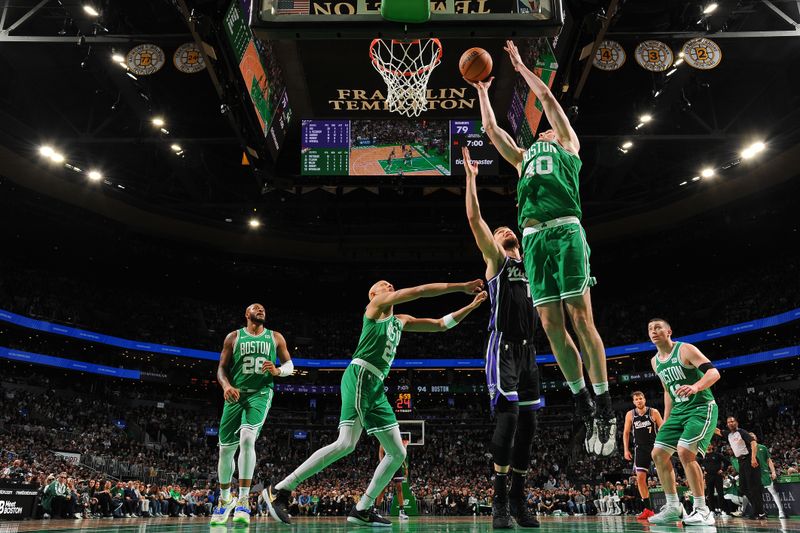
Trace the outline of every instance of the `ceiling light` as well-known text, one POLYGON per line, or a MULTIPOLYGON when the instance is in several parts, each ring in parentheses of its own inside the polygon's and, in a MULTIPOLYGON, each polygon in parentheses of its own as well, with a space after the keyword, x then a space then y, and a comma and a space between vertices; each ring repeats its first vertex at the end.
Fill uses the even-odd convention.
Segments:
POLYGON ((713 2, 709 4, 704 8, 703 13, 707 15, 710 14, 716 10, 718 6, 718 4, 713 2))
POLYGON ((103 176, 102 175, 99 171, 95 170, 92 170, 88 172, 88 178, 93 181, 98 181, 102 180, 103 176))
POLYGON ((686 181, 684 181, 680 183, 679 186, 683 186, 687 185, 688 182, 686 181))
POLYGON ((644 126, 644 123, 640 122, 635 128, 637 130, 644 126))
POLYGON ((679 52, 678 56, 680 57, 678 58, 683 58, 685 54, 682 50, 681 52, 679 52))
POLYGON ((126 72, 127 75, 134 80, 138 80, 138 79, 135 75, 130 72, 126 72))
POLYGON ((630 141, 626 141, 622 146, 623 149, 628 149, 632 147, 633 145, 634 144, 630 141))
POLYGON ((644 114, 639 117, 639 121, 644 124, 648 123, 652 120, 652 116, 648 114, 644 114))
POLYGON ((164 119, 160 117, 154 117, 152 120, 152 124, 157 127, 162 127, 166 124, 165 123, 164 119))
POLYGON ((180 145, 176 144, 172 144, 171 147, 172 150, 176 152, 178 152, 182 151, 182 149, 180 145))
POLYGON ((674 74, 677 70, 677 68, 674 68, 672 69, 666 73, 667 78, 668 77, 674 74))
POLYGON ((701 179, 700 176, 694 176, 691 181, 695 182, 701 179))
POLYGON ((124 63, 126 58, 122 55, 118 53, 114 53, 113 55, 112 53, 112 60, 117 63, 124 63))
POLYGON ((759 141, 752 144, 742 151, 741 155, 743 159, 749 159, 753 157, 758 153, 764 150, 765 144, 759 141))
POLYGON ((714 170, 711 168, 706 168, 702 170, 701 175, 704 178, 709 178, 713 176, 714 176, 714 170))
POLYGON ((95 17, 99 17, 99 13, 92 5, 88 4, 84 4, 83 7, 84 12, 91 16, 95 17))
POLYGON ((45 157, 51 157, 54 153, 54 151, 52 147, 46 145, 39 148, 39 154, 45 157))
POLYGON ((161 129, 160 127, 160 131, 164 134, 169 134, 169 131, 166 129, 162 127, 161 129))
POLYGON ((684 59, 682 58, 680 58, 674 62, 674 66, 676 66, 676 67, 680 65, 684 62, 684 59))
POLYGON ((255 229, 256 228, 260 227, 261 223, 257 218, 251 218, 248 223, 250 227, 255 229))
POLYGON ((128 68, 128 67, 127 63, 123 60, 124 61, 117 62, 118 65, 123 68, 127 70, 128 68))
POLYGON ((53 162, 58 163, 64 162, 65 158, 63 155, 57 152, 53 152, 49 157, 53 162))

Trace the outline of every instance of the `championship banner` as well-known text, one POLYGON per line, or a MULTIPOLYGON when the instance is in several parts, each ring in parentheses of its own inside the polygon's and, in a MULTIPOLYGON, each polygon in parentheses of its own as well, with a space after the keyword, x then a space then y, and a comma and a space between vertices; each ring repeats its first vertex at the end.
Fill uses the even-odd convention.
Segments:
POLYGON ((28 484, 15 484, 0 481, 0 520, 22 520, 33 516, 35 503, 38 491, 36 485, 28 484))
POLYGON ((182 45, 177 49, 173 55, 173 63, 176 69, 182 73, 191 74, 199 72, 205 69, 206 67, 203 57, 199 48, 193 41, 182 45))
POLYGON ((617 41, 606 40, 601 42, 596 52, 593 62, 593 67, 606 71, 613 71, 617 70, 623 66, 626 60, 626 54, 623 48, 617 41))
POLYGON ((165 64, 165 55, 163 50, 154 44, 146 43, 135 47, 128 52, 126 59, 126 63, 130 71, 137 75, 145 76, 154 74, 160 70, 165 64))
POLYGON ((687 64, 694 68, 702 70, 707 70, 712 69, 719 65, 722 59, 722 52, 719 46, 713 41, 704 37, 700 37, 688 41, 683 45, 682 50, 683 58, 687 64))

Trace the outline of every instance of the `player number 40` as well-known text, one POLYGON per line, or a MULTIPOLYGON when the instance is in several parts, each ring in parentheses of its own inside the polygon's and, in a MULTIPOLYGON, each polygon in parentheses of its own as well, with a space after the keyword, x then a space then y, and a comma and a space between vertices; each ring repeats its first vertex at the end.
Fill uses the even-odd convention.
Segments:
POLYGON ((243 358, 243 367, 242 374, 261 374, 263 365, 268 359, 264 357, 255 357, 247 356, 243 358))
POLYGON ((529 166, 527 171, 526 169, 526 175, 530 175, 530 167, 532 166, 535 175, 545 175, 553 173, 553 160, 551 156, 545 155, 537 157, 533 165, 529 166))

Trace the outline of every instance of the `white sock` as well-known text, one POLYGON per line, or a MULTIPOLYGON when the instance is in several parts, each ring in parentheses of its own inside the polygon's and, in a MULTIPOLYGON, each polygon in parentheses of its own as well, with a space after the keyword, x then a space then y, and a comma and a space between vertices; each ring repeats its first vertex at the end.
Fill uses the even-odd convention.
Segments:
POLYGON ((706 498, 703 496, 693 496, 693 505, 694 509, 707 509, 706 502, 706 498))
POLYGON ((230 500, 231 496, 230 487, 229 487, 225 489, 220 489, 220 499, 223 500, 230 500))
POLYGON ((609 387, 607 381, 598 383, 592 385, 595 395, 600 395, 608 391, 609 387))
POLYGON ((368 496, 365 491, 355 508, 360 511, 369 509, 374 503, 375 499, 368 496))
POLYGON ((242 487, 240 485, 238 499, 241 503, 241 501, 245 501, 248 499, 250 490, 250 486, 242 487))
POLYGON ((665 493, 666 500, 666 504, 675 506, 680 505, 679 499, 677 493, 671 494, 665 493))
POLYGON ((573 381, 567 381, 567 383, 572 393, 572 394, 576 394, 586 387, 585 379, 582 377, 577 380, 573 381))

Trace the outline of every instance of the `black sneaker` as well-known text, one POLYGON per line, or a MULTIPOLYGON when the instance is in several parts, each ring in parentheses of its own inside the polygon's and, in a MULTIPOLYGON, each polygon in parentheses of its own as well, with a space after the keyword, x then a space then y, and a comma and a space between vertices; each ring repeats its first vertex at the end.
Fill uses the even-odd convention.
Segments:
POLYGON ((539 522, 533 513, 532 514, 523 498, 517 498, 511 497, 509 503, 510 514, 515 520, 518 526, 524 528, 534 528, 540 526, 539 522))
POLYGON ((271 485, 264 491, 268 494, 264 494, 267 505, 271 516, 276 520, 287 524, 291 524, 291 518, 288 510, 289 500, 291 495, 290 491, 282 489, 277 490, 271 485))
POLYGON ((575 404, 575 408, 573 416, 573 427, 582 425, 585 432, 584 440, 586 444, 586 450, 590 452, 588 444, 594 433, 594 425, 593 420, 596 413, 596 406, 587 388, 584 387, 578 394, 572 396, 575 404))
POLYGON ((760 513, 762 514, 758 514, 756 518, 758 520, 763 520, 767 519, 767 515, 764 513, 760 513))
POLYGON ((369 509, 361 511, 354 504, 347 518, 348 523, 366 526, 381 527, 391 527, 392 523, 380 515, 377 511, 374 506, 369 509))
POLYGON ((510 529, 514 528, 510 513, 508 500, 500 501, 496 499, 494 500, 492 508, 492 529, 510 529))

